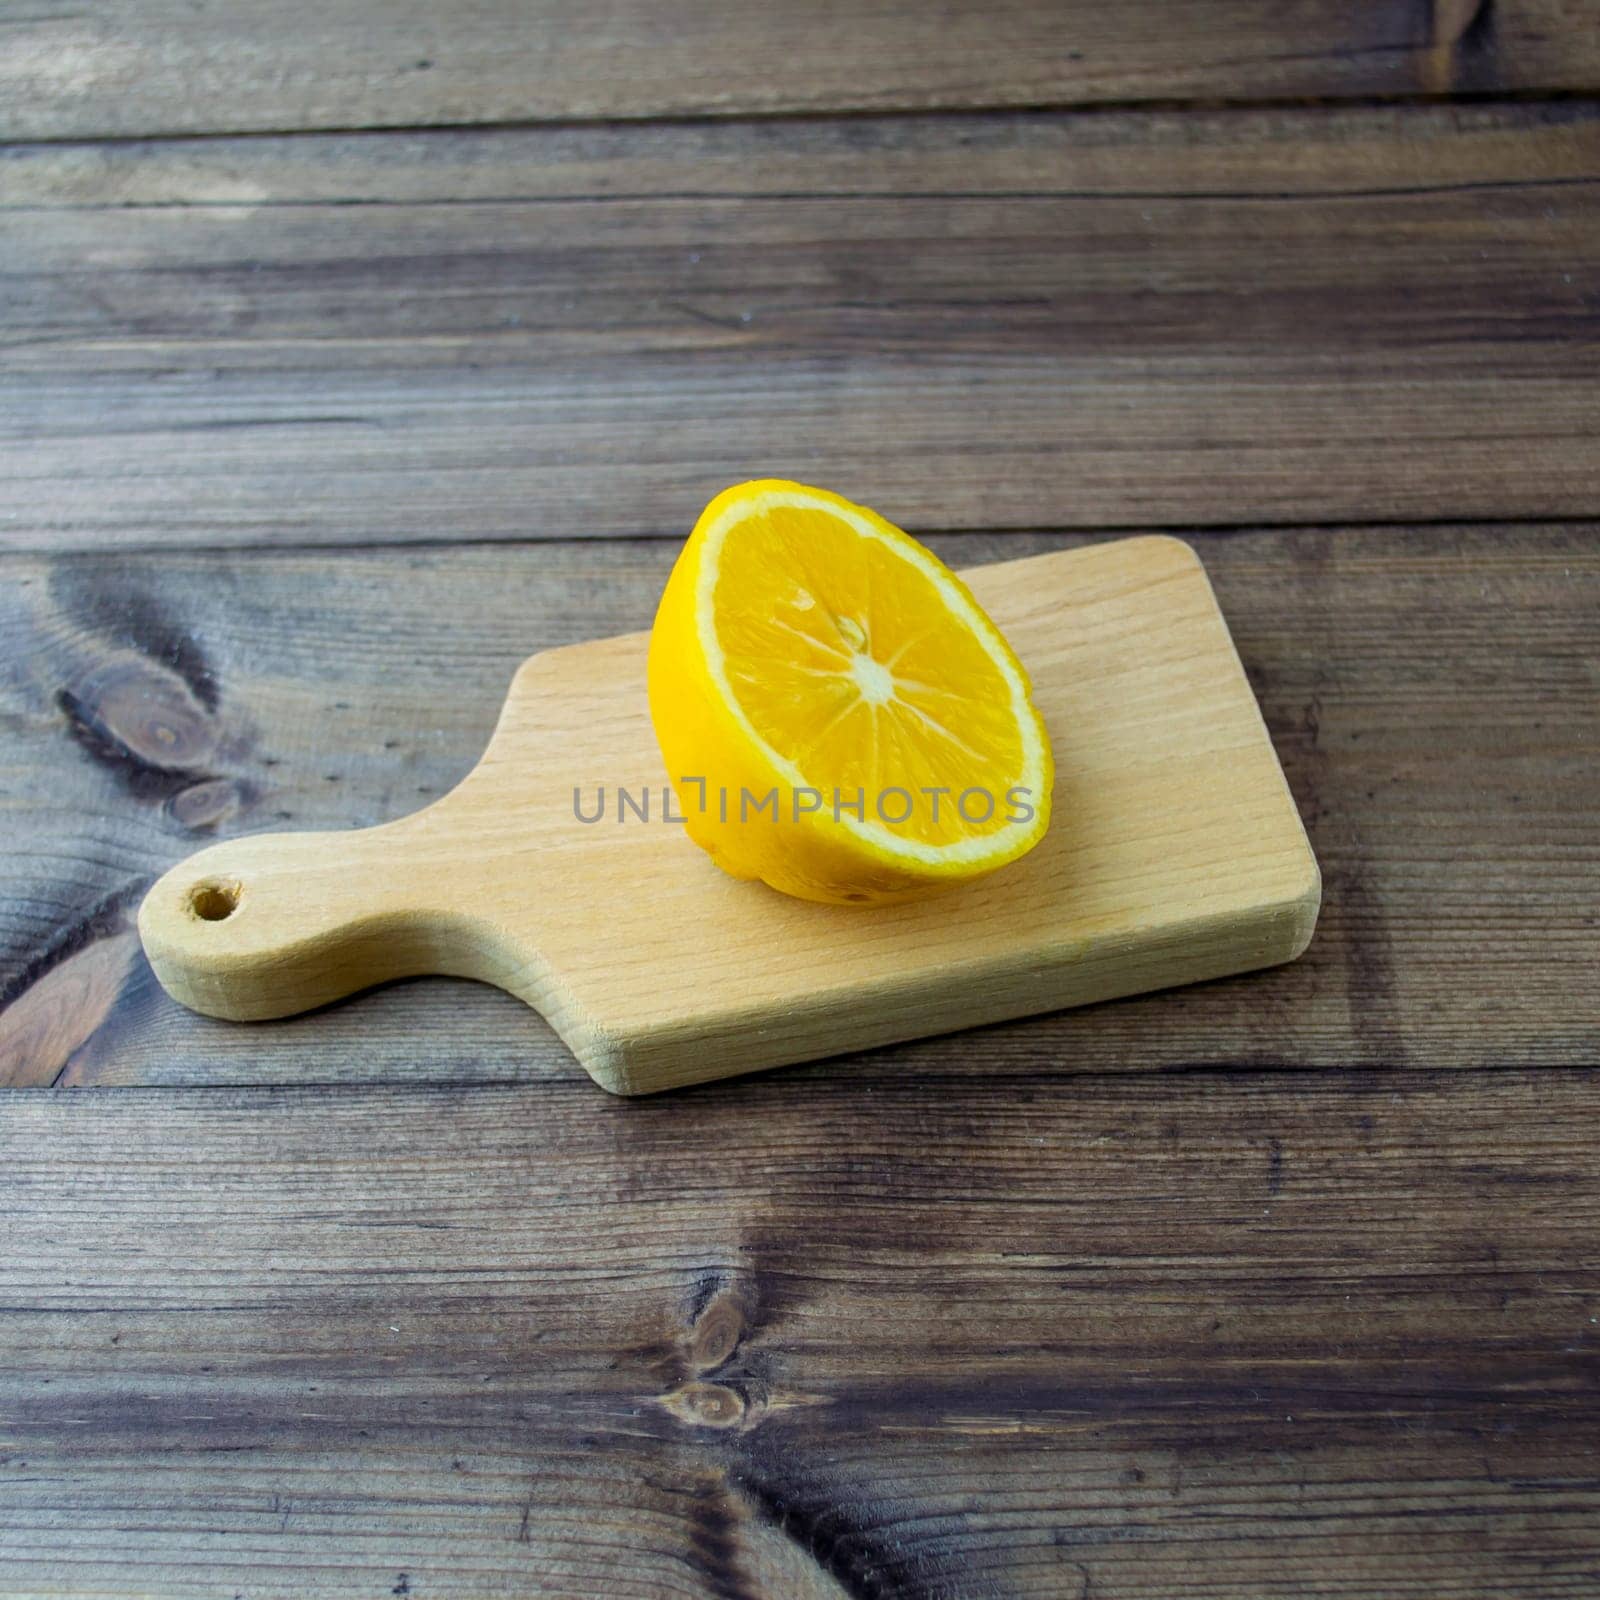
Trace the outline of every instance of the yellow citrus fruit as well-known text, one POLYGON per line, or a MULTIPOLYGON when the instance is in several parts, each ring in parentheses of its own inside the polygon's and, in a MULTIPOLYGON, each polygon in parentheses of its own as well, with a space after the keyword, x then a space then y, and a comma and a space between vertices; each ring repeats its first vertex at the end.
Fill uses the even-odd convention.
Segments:
POLYGON ((648 681, 652 719, 690 837, 734 877, 759 879, 788 894, 828 902, 883 902, 987 873, 1030 851, 1048 827, 1053 769, 1048 740, 1021 664, 963 583, 927 549, 872 511, 826 491, 776 479, 730 487, 707 506, 675 564, 656 617, 649 648, 648 681))

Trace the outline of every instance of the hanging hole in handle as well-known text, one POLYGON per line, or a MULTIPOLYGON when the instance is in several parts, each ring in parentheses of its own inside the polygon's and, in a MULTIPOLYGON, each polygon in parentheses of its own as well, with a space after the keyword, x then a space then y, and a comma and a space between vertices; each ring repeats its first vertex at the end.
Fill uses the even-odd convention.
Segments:
POLYGON ((241 891, 240 884, 208 881, 199 884, 192 888, 188 897, 188 906, 193 915, 202 921, 215 922, 227 919, 237 908, 241 891))

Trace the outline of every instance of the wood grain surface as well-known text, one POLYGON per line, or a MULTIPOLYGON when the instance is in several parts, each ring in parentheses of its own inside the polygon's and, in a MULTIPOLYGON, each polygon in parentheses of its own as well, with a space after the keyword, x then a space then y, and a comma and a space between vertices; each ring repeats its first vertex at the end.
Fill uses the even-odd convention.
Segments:
POLYGON ((814 1076, 781 1073, 644 1102, 613 1101, 588 1085, 179 1091, 13 1098, 0 1125, 0 1368, 0 1587, 9 1593, 564 1595, 998 1600, 1002 1597, 1591 1597, 1600 1556, 1599 1286, 1592 1244, 1600 1218, 1592 1135, 1600 1084, 1587 1072, 1228 1074, 1065 1080, 1022 1070, 1002 1083, 967 1074, 937 1085, 871 1073, 820 1096, 814 1076))
MULTIPOLYGON (((0 564, 6 726, 0 817, 19 846, 0 863, 0 947, 9 1008, 0 1013, 0 1075, 14 1082, 143 1083, 574 1076, 561 1044, 524 1008, 476 986, 425 981, 396 986, 311 1018, 241 1029, 190 1016, 157 989, 130 935, 132 910, 159 872, 210 839, 269 828, 368 825, 409 811, 452 786, 480 756, 511 673, 526 653, 646 625, 676 547, 664 541, 353 552, 11 558, 0 564)), ((1139 1069, 1200 1063, 1502 1065, 1600 1060, 1594 973, 1600 966, 1600 818, 1592 797, 1600 734, 1594 667, 1600 600, 1600 541, 1590 527, 1266 531, 1195 536, 1324 869, 1324 911, 1315 944, 1293 969, 880 1054, 883 1069, 908 1077, 1012 1070, 1020 1054, 1041 1071, 1139 1069)), ((960 566, 1078 541, 1017 536, 936 540, 940 556, 960 566)))
POLYGON ((0 242, 0 1086, 0 1596, 366 1597, 493 1594, 652 1600, 1591 1600, 1600 1590, 1600 1168, 1593 1149, 1600 1066, 1600 359, 1600 11, 1592 0, 1126 0, 713 4, 144 0, 65 8, 0 0, 0 140, 0 242), (196 846, 257 828, 366 826, 438 796, 477 760, 513 667, 533 650, 646 626, 677 541, 715 489, 780 470, 872 502, 964 565, 1165 526, 1201 549, 1326 876, 1319 938, 1295 966, 629 1103, 601 1096, 527 1007, 482 985, 418 979, 288 1022, 240 1028, 184 1013, 154 985, 130 919, 148 883, 196 846))
POLYGON ((1600 260, 1600 121, 1585 101, 1527 106, 908 120, 32 148, 5 165, 9 293, 0 304, 0 526, 16 546, 54 548, 678 535, 727 483, 779 472, 836 486, 915 531, 1591 515, 1600 496, 1595 260, 1600 260))
POLYGON ((284 0, 270 7, 234 7, 221 0, 120 0, 65 12, 14 0, 0 14, 8 40, 0 56, 0 138, 35 139, 261 130, 820 112, 1060 105, 1125 101, 1593 89, 1600 86, 1600 39, 1592 0, 1383 0, 1350 7, 1331 0, 1184 0, 1079 0, 1069 8, 1017 0, 954 0, 933 10, 909 0, 859 7, 823 0, 764 6, 724 0, 618 0, 600 7, 573 0, 485 0, 441 9, 422 0, 284 0))

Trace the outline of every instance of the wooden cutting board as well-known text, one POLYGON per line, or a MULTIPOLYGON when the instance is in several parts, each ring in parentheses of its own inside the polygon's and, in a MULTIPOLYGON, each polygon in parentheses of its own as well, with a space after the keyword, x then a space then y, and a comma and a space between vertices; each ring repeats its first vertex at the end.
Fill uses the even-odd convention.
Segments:
POLYGON ((647 713, 644 633, 539 653, 518 670, 486 755, 459 787, 423 811, 365 831, 272 834, 227 841, 192 856, 153 886, 139 913, 140 934, 158 979, 180 1002, 218 1017, 253 1020, 302 1012, 384 979, 442 972, 498 984, 543 1012, 597 1082, 618 1093, 640 1093, 1288 961, 1308 944, 1320 903, 1320 872, 1199 559, 1179 540, 1150 536, 990 566, 962 574, 1029 668, 1058 766, 1053 827, 1032 854, 987 879, 907 905, 857 909, 809 904, 725 875, 661 813, 665 776, 647 713), (648 790, 649 821, 635 814, 648 790))

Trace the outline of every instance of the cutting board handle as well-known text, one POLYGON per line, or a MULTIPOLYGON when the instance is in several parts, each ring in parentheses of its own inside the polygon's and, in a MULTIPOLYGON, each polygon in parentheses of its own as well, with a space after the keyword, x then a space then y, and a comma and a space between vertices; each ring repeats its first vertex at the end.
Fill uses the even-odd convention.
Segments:
POLYGON ((365 830, 264 834, 219 843, 190 857, 159 879, 141 905, 137 925, 156 978, 175 998, 199 1012, 235 1020, 255 1020, 294 1014, 335 1000, 374 983, 428 972, 504 979, 482 968, 494 961, 492 932, 461 911, 462 887, 447 870, 435 875, 439 905, 432 904, 426 873, 405 869, 415 816, 365 830))

